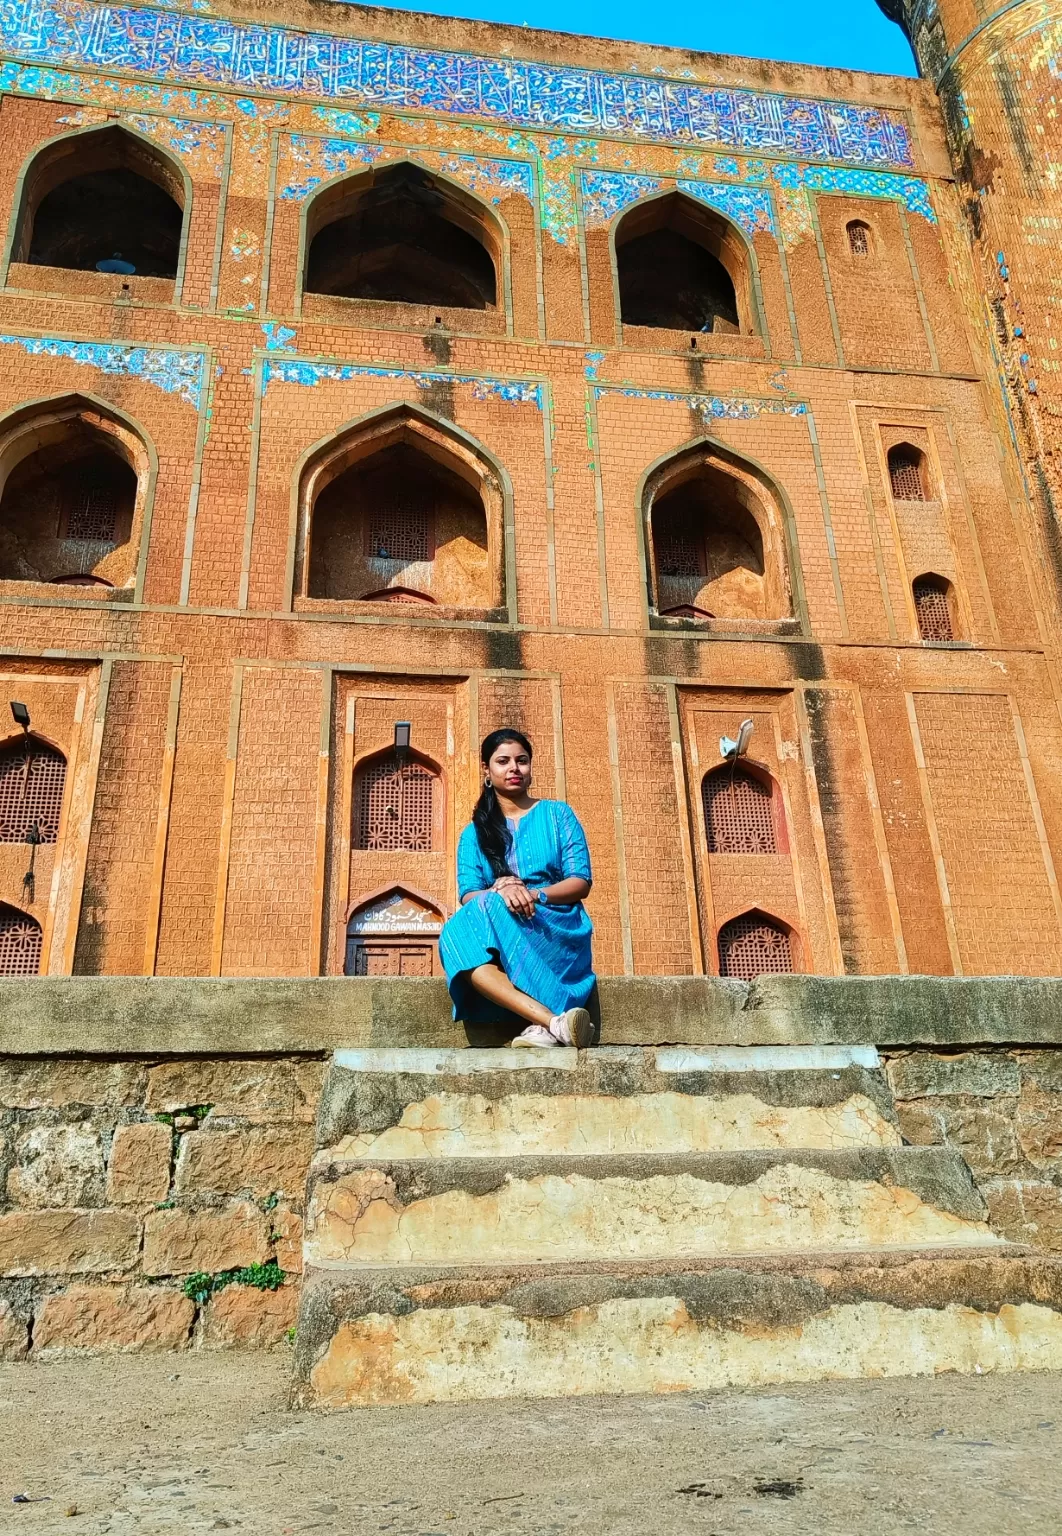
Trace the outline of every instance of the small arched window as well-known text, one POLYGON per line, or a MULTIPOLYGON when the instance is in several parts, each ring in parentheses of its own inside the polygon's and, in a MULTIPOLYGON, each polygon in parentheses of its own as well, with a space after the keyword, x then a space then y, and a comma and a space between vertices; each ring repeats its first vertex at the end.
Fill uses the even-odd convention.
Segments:
POLYGON ((937 642, 951 641, 956 637, 952 611, 951 585, 945 578, 931 574, 917 577, 913 583, 913 596, 920 638, 924 641, 937 642))
POLYGON ((859 219, 847 223, 847 232, 850 251, 853 256, 859 258, 865 258, 869 256, 871 251, 871 233, 869 225, 859 219))
POLYGON ((900 501, 924 501, 928 499, 926 487, 925 456, 920 450, 907 443, 899 443, 888 451, 888 466, 892 497, 900 501))
POLYGON ((6 904, 0 903, 0 976, 32 976, 39 975, 42 951, 42 930, 39 923, 30 915, 6 904))
POLYGON ((772 854, 778 851, 772 789, 741 765, 732 772, 730 766, 724 766, 706 775, 702 787, 705 824, 709 852, 715 854, 772 854))
POLYGON ((54 843, 57 839, 65 786, 67 761, 61 752, 30 733, 0 749, 0 842, 26 842, 28 834, 35 825, 40 843, 54 843))
POLYGON ((399 492, 390 497, 386 497, 371 507, 366 522, 367 555, 372 559, 389 560, 411 563, 431 561, 434 555, 434 520, 432 506, 423 494, 399 492))
POLYGON ((762 913, 749 912, 731 920, 720 929, 718 943, 720 975, 743 980, 752 980, 763 974, 791 973, 794 969, 791 936, 785 926, 762 913))
POLYGON ((358 850, 430 852, 433 846, 437 776, 428 766, 417 761, 400 762, 392 753, 370 761, 359 771, 355 788, 353 846, 358 850))

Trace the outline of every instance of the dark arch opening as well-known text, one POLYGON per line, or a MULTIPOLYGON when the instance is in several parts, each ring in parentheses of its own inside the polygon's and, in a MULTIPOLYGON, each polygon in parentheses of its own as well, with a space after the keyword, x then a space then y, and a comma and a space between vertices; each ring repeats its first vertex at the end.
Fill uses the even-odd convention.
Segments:
POLYGON ((0 497, 0 579, 111 586, 111 581, 95 569, 130 540, 138 486, 136 471, 116 452, 110 437, 75 417, 68 423, 61 437, 23 458, 9 474, 0 497))
POLYGON ((786 925, 757 909, 739 915, 722 926, 718 936, 718 952, 720 975, 750 981, 761 975, 790 973, 794 971, 794 947, 791 932, 786 925))
POLYGON ((953 589, 951 583, 945 578, 934 573, 927 573, 914 578, 912 590, 920 639, 924 641, 941 643, 954 640, 956 636, 953 589))
POLYGON ((415 165, 403 164, 385 170, 352 189, 328 188, 313 209, 305 281, 308 292, 342 297, 485 310, 497 304, 497 271, 481 219, 455 195, 451 187, 415 165))
POLYGON ((887 457, 891 491, 894 500, 915 501, 928 500, 925 455, 921 450, 909 443, 898 443, 889 449, 887 457))
POLYGON ((5 903, 0 903, 0 976, 27 976, 39 974, 41 961, 43 936, 41 926, 31 915, 5 903))
POLYGON ((23 204, 22 226, 15 259, 33 264, 77 270, 131 271, 134 275, 174 279, 178 270, 182 237, 184 190, 181 176, 165 157, 143 141, 116 126, 58 141, 41 152, 28 173, 23 204))
POLYGON ((742 324, 734 275, 745 267, 739 240, 723 218, 678 192, 632 208, 617 225, 615 240, 621 314, 623 324, 698 332, 737 332, 742 324))
POLYGON ((484 568, 487 545, 487 521, 482 499, 468 481, 408 440, 391 443, 337 475, 317 497, 312 510, 307 594, 311 597, 338 600, 369 600, 429 604, 439 600, 435 591, 437 551, 445 547, 460 565, 463 551, 478 557, 475 564, 484 568))
POLYGON ((694 473, 657 497, 652 504, 651 523, 657 590, 657 610, 663 615, 684 616, 684 611, 722 618, 769 618, 767 603, 763 537, 757 519, 745 503, 742 486, 731 476, 712 466, 700 464, 694 473))
POLYGON ((853 220, 847 224, 846 229, 851 255, 860 258, 867 258, 871 252, 871 227, 862 220, 853 220))

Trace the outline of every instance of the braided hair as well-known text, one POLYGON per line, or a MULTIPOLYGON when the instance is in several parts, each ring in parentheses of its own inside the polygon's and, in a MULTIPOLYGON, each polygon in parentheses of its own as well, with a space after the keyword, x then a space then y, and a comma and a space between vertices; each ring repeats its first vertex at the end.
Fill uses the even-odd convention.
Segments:
MULTIPOLYGON (((478 843, 495 879, 514 873, 508 861, 512 846, 512 837, 501 810, 493 785, 487 782, 478 798, 472 817, 478 843)), ((506 742, 514 742, 526 752, 530 759, 533 755, 532 744, 521 731, 509 728, 502 728, 489 733, 483 740, 480 751, 484 768, 488 768, 491 758, 499 746, 506 742)))

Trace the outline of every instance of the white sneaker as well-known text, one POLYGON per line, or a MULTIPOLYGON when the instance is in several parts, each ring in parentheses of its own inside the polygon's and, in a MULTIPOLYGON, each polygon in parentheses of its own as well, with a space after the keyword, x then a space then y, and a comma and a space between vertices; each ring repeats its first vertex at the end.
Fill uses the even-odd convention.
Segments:
POLYGON ((558 1044, 579 1049, 586 1049, 592 1043, 594 1030, 592 1021, 587 1009, 578 1007, 567 1010, 563 1013, 552 1018, 548 1031, 558 1044))
POLYGON ((562 1044, 561 1040, 555 1037, 551 1030, 541 1025, 531 1024, 510 1042, 512 1048, 531 1048, 556 1047, 562 1044))

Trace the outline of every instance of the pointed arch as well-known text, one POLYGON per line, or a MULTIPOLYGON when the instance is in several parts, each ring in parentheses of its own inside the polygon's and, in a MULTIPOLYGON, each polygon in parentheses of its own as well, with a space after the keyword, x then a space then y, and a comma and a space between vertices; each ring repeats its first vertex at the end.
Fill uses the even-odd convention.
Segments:
POLYGON ((912 594, 919 637, 923 642, 946 643, 959 639, 954 583, 936 572, 927 572, 913 578, 912 594))
POLYGON ((806 629, 806 613, 793 510, 783 488, 758 462, 705 435, 657 459, 644 473, 639 490, 639 525, 643 546, 650 618, 716 619, 741 626, 781 622, 806 629))
POLYGON ((720 764, 702 776, 701 791, 708 854, 764 855, 789 852, 789 847, 783 801, 779 784, 765 767, 744 757, 739 764, 720 764))
POLYGON ((303 208, 300 242, 300 296, 314 294, 368 301, 413 304, 425 309, 469 309, 502 312, 508 308, 507 230, 497 210, 458 183, 406 156, 335 178, 319 186, 303 208))
POLYGON ((437 852, 445 846, 445 787, 442 766, 426 754, 412 747, 400 758, 392 745, 365 754, 354 765, 351 838, 351 850, 420 853, 437 852))
POLYGON ((57 842, 61 824, 67 773, 67 758, 60 749, 35 732, 25 732, 0 742, 0 843, 36 842, 48 844, 57 842))
POLYGON ((763 326, 757 265, 753 248, 743 231, 721 212, 675 188, 658 191, 624 209, 613 222, 610 235, 616 296, 616 313, 622 325, 674 330, 689 334, 703 331, 742 334, 761 333, 763 326))
POLYGON ((929 486, 928 461, 924 451, 911 442, 902 441, 894 444, 888 449, 887 458, 891 494, 894 500, 923 502, 933 499, 929 486))
POLYGON ((515 569, 512 548, 512 488, 504 467, 477 439, 425 407, 399 401, 364 414, 307 449, 297 467, 293 491, 292 604, 380 601, 381 591, 404 589, 428 600, 418 607, 478 612, 514 620, 515 569), (388 517, 395 525, 390 536, 400 538, 401 555, 393 557, 387 542, 370 544, 370 537, 388 517))
POLYGON ((72 393, 25 403, 0 416, 0 579, 68 584, 73 577, 91 578, 92 585, 132 591, 135 598, 142 590, 158 461, 153 444, 141 425, 125 412, 92 394, 72 393))
POLYGON ((444 920, 444 912, 438 903, 407 882, 386 885, 360 897, 349 907, 345 923, 345 974, 355 976, 430 976, 439 972, 437 938, 444 920))
POLYGON ((751 907, 720 925, 717 937, 717 953, 720 976, 750 981, 761 975, 793 973, 799 969, 799 946, 794 930, 782 920, 758 907, 751 907))
POLYGON ((0 976, 17 977, 37 976, 40 972, 43 946, 43 933, 40 923, 29 913, 8 903, 0 902, 0 976))
POLYGON ((65 132, 36 147, 23 166, 18 181, 4 264, 5 282, 10 282, 10 267, 14 262, 94 271, 97 260, 110 256, 133 240, 140 243, 122 252, 136 268, 134 275, 160 277, 173 282, 175 294, 181 292, 192 198, 192 182, 181 162, 136 129, 124 123, 110 122, 65 132))

